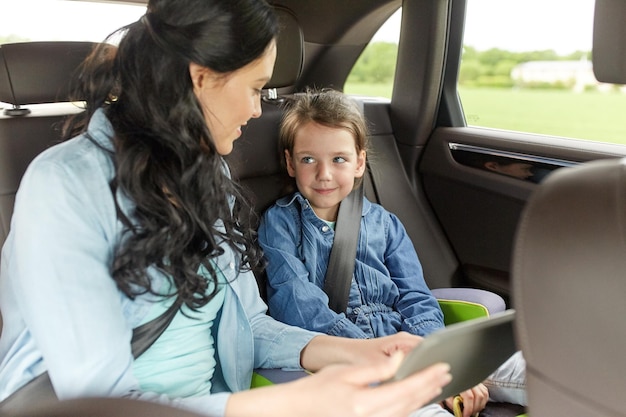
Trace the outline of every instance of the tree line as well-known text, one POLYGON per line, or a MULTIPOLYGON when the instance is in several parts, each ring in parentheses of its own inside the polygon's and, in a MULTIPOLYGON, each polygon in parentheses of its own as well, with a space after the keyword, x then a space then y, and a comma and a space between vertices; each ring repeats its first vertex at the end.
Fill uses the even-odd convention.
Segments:
POLYGON ((12 35, 0 36, 0 44, 9 43, 13 43, 29 41, 29 39, 18 35, 10 34, 12 35))
MULTIPOLYGON (((514 85, 510 75, 513 68, 517 65, 525 62, 536 61, 580 60, 584 58, 591 59, 591 53, 587 51, 577 51, 567 55, 559 55, 553 50, 548 50, 525 52, 512 52, 496 48, 480 51, 470 46, 464 46, 462 57, 462 63, 459 75, 459 85, 466 86, 473 86, 510 87, 514 85)), ((349 82, 373 84, 384 84, 393 82, 397 55, 397 44, 389 42, 373 42, 365 49, 351 72, 349 82)))

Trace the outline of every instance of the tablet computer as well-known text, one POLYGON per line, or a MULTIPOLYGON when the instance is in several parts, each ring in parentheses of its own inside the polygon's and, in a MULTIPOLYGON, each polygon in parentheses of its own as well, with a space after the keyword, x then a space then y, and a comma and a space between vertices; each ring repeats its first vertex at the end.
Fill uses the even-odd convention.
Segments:
POLYGON ((461 322, 450 325, 429 335, 405 357, 396 374, 390 381, 400 380, 433 364, 440 362, 449 363, 453 380, 443 388, 443 392, 430 403, 439 402, 446 398, 459 394, 464 391, 475 386, 483 381, 511 356, 517 351, 514 336, 513 323, 516 311, 511 309, 490 316, 461 322))

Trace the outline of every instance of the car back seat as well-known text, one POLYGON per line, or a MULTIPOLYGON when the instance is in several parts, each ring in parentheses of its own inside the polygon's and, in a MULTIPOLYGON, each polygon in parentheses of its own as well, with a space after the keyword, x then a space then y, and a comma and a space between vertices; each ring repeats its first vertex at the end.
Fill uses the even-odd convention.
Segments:
MULTIPOLYGON (((433 225, 427 221, 426 209, 420 205, 411 188, 408 178, 403 170, 400 155, 395 143, 388 113, 389 106, 387 102, 375 99, 353 97, 361 103, 370 131, 370 152, 368 156, 369 170, 364 179, 365 194, 369 200, 383 205, 401 218, 420 255, 431 287, 452 287, 457 261, 450 254, 445 242, 433 225)), ((281 195, 284 186, 278 149, 279 126, 283 111, 280 101, 268 100, 262 104, 263 113, 261 117, 250 121, 242 136, 235 144, 233 152, 227 157, 234 176, 252 192, 255 214, 259 215, 281 195)))
MULTIPOLYGON (((420 257, 428 285, 432 288, 448 288, 458 286, 459 264, 428 205, 425 199, 415 192, 403 168, 403 164, 395 139, 390 116, 389 100, 352 96, 361 106, 369 128, 370 151, 368 156, 369 170, 364 180, 365 194, 370 201, 381 204, 400 218, 413 242, 420 257)), ((259 217, 281 194, 284 186, 278 150, 278 141, 280 121, 283 113, 283 98, 294 92, 302 67, 305 45, 297 20, 286 10, 279 9, 283 28, 289 32, 289 36, 278 39, 277 58, 274 76, 268 86, 281 92, 262 102, 262 117, 250 120, 240 139, 235 142, 233 152, 227 157, 234 177, 250 190, 254 208, 252 215, 259 217)), ((493 293, 476 293, 481 299, 476 301, 490 306, 493 293)), ((498 299, 493 311, 498 311, 504 308, 498 299)), ((446 294, 446 298, 457 296, 446 294)))
MULTIPOLYGON (((31 160, 40 152, 60 139, 59 122, 68 114, 82 110, 73 104, 51 107, 40 103, 57 103, 67 97, 69 81, 75 69, 95 44, 87 42, 34 42, 29 43, 7 44, 0 46, 0 101, 10 103, 11 107, 0 116, 0 231, 0 245, 4 242, 9 230, 15 196, 21 177, 31 160)), ((390 119, 390 106, 387 100, 354 97, 362 106, 370 128, 370 169, 364 183, 367 197, 398 215, 403 222, 421 258, 427 282, 431 288, 454 287, 458 263, 425 203, 415 193, 403 169, 402 161, 396 144, 390 119)), ((277 42, 277 60, 273 76, 267 87, 270 97, 262 102, 263 113, 260 118, 251 120, 228 159, 235 177, 251 190, 254 197, 254 212, 259 216, 281 193, 283 184, 277 145, 279 126, 282 115, 282 95, 293 93, 304 62, 304 37, 296 19, 286 8, 276 8, 282 29, 277 42)))
MULTIPOLYGON (((441 235, 428 220, 428 214, 413 192, 402 166, 400 155, 395 143, 388 115, 388 104, 375 99, 355 98, 359 100, 370 128, 370 153, 368 157, 369 170, 364 179, 365 194, 369 200, 381 204, 400 217, 419 254, 425 273, 426 281, 440 302, 464 300, 477 307, 477 313, 504 311, 506 307, 503 299, 491 292, 474 289, 452 288, 458 262, 450 253, 441 235)), ((278 150, 279 127, 283 112, 282 100, 267 100, 262 103, 263 114, 259 119, 250 120, 241 138, 235 142, 233 152, 227 157, 233 176, 248 190, 253 206, 253 215, 258 220, 264 211, 282 194, 285 185, 278 150)), ((261 272, 257 277, 261 294, 265 297, 265 277, 261 272)), ((450 317, 452 322, 458 319, 450 317)))

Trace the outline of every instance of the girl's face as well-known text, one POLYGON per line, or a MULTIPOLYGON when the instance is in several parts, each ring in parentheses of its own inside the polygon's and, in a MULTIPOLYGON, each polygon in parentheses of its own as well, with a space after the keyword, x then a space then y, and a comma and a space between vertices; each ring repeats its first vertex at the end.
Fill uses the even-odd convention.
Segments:
POLYGON ((241 127, 246 125, 251 118, 257 118, 261 116, 261 106, 260 101, 262 89, 271 77, 276 56, 276 46, 273 40, 261 57, 245 66, 229 74, 224 75, 194 63, 190 63, 190 72, 194 86, 194 92, 201 105, 207 125, 211 134, 217 150, 220 155, 227 155, 232 151, 234 141, 241 136, 241 127))
POLYGON ((293 154, 285 150, 286 165, 289 175, 295 179, 298 189, 309 202, 317 216, 328 221, 336 221, 339 204, 353 189, 355 179, 364 175, 366 155, 365 151, 357 152, 354 137, 348 130, 340 128, 333 128, 310 122, 299 129, 295 136, 293 154))

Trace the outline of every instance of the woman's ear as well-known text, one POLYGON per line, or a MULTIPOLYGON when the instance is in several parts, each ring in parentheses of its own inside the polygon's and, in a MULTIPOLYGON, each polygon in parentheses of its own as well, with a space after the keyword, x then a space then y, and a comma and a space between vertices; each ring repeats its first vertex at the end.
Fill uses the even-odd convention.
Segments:
POLYGON ((286 165, 287 171, 290 177, 295 177, 295 167, 294 167, 292 158, 291 158, 289 150, 285 149, 284 152, 285 161, 286 165))
POLYGON ((357 164, 355 174, 355 178, 361 178, 364 174, 366 166, 366 152, 365 150, 361 150, 358 154, 357 159, 357 164))
POLYGON ((189 71, 193 86, 194 86, 194 91, 200 91, 206 82, 207 82, 208 70, 207 68, 193 62, 189 63, 189 71))

